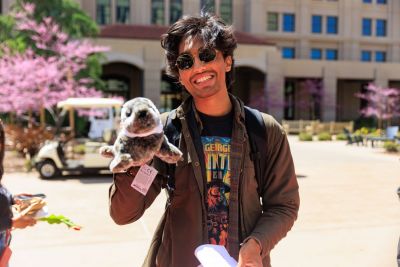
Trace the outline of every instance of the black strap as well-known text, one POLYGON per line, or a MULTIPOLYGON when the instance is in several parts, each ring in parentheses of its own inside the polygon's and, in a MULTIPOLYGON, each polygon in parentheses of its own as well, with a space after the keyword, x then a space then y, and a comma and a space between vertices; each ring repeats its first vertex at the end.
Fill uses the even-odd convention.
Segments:
MULTIPOLYGON (((266 147, 267 143, 266 136, 266 127, 261 113, 257 110, 245 106, 245 124, 249 138, 249 140, 251 151, 250 157, 254 164, 255 174, 258 186, 258 193, 260 197, 263 195, 264 181, 262 177, 265 172, 267 154, 266 147)), ((170 142, 178 147, 181 134, 181 125, 179 119, 176 118, 176 110, 172 110, 168 115, 164 127, 164 132, 170 142)), ((164 184, 169 196, 169 203, 172 199, 175 186, 175 164, 167 164, 167 174, 165 178, 166 179, 164 184)))
POLYGON ((255 174, 258 186, 258 193, 260 197, 263 196, 264 180, 262 176, 265 172, 267 155, 266 146, 267 142, 266 137, 266 127, 261 113, 257 110, 245 106, 245 123, 247 132, 249 137, 249 141, 251 149, 250 157, 254 164, 255 174))
MULTIPOLYGON (((180 122, 176 117, 176 109, 170 111, 167 117, 166 121, 164 125, 164 133, 167 137, 170 143, 171 143, 177 147, 179 146, 179 142, 181 133, 181 126, 180 122)), ((167 190, 168 196, 168 204, 170 204, 172 200, 174 194, 175 186, 175 164, 166 164, 166 173, 164 177, 163 187, 167 190)))

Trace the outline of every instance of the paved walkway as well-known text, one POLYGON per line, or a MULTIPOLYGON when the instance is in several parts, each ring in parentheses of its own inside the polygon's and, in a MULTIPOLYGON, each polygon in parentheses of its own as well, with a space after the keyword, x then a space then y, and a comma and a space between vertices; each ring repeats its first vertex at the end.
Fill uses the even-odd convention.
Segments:
MULTIPOLYGON (((290 141, 300 185, 301 207, 298 220, 290 234, 272 251, 272 262, 274 267, 298 266, 317 267, 396 267, 396 250, 400 232, 400 202, 395 192, 400 183, 400 156, 384 154, 381 150, 367 147, 347 146, 342 142, 298 142, 296 138, 290 136, 290 141)), ((12 246, 14 252, 10 267, 28 266, 33 267, 67 266, 82 267, 110 267, 139 266, 146 252, 150 239, 164 206, 165 196, 161 195, 140 221, 126 226, 116 226, 108 216, 107 192, 111 179, 107 177, 89 178, 70 178, 51 181, 41 181, 36 174, 12 173, 4 176, 4 183, 13 192, 43 192, 47 194, 51 212, 64 214, 84 226, 79 233, 59 225, 48 225, 41 222, 33 228, 15 231, 12 246)))

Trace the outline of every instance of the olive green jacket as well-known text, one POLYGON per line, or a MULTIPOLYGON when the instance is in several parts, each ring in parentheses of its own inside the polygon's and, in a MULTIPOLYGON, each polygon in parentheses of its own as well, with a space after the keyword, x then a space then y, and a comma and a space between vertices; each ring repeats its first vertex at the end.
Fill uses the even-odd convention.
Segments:
MULTIPOLYGON (((243 102, 230 95, 234 110, 234 119, 231 143, 240 144, 231 147, 231 175, 237 174, 239 187, 238 206, 239 242, 251 237, 256 239, 262 247, 263 267, 270 266, 270 251, 289 231, 297 217, 299 206, 299 197, 298 188, 293 161, 286 135, 281 126, 270 115, 262 114, 266 125, 267 151, 267 170, 264 176, 264 188, 261 203, 257 191, 257 181, 255 177, 254 167, 249 155, 250 151, 244 120, 244 114, 243 102), (232 158, 235 154, 238 161, 234 164, 232 158)), ((143 266, 182 267, 197 267, 199 263, 194 255, 194 251, 199 245, 208 243, 208 234, 206 222, 205 185, 201 161, 203 155, 198 155, 187 120, 190 112, 194 113, 199 132, 201 132, 202 126, 190 97, 176 110, 176 115, 182 126, 179 148, 183 153, 183 160, 177 163, 175 171, 175 185, 174 196, 171 202, 167 207, 153 237, 149 251, 143 266)), ((110 215, 117 224, 127 224, 138 220, 152 203, 162 189, 162 179, 157 176, 145 197, 130 186, 137 170, 131 169, 126 173, 114 175, 114 181, 109 190, 110 215)), ((165 171, 160 161, 155 160, 153 164, 161 174, 165 171)))

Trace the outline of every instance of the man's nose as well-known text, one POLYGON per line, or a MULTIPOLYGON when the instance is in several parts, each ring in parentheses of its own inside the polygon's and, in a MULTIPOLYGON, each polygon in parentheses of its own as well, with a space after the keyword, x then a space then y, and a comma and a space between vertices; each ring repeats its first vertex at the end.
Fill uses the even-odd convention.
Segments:
POLYGON ((198 56, 198 55, 194 57, 194 61, 193 68, 195 69, 199 69, 200 67, 200 69, 204 67, 206 63, 200 60, 198 56))

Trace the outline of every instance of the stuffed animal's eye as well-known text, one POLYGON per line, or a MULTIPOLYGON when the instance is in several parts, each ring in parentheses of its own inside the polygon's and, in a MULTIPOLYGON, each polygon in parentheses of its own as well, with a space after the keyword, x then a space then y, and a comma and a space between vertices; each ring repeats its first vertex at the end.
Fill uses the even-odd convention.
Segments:
POLYGON ((127 109, 125 113, 126 117, 129 117, 132 113, 133 112, 129 109, 127 109))

